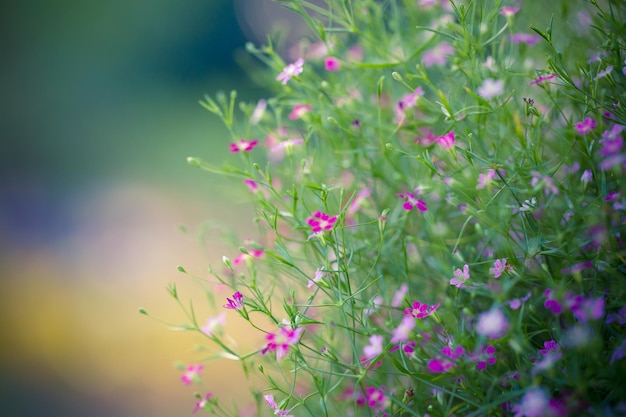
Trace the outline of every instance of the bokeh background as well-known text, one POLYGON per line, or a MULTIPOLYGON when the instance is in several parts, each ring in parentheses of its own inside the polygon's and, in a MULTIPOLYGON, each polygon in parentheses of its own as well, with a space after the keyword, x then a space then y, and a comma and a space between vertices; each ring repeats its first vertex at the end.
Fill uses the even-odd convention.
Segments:
MULTIPOLYGON (((166 325, 137 313, 140 306, 161 319, 176 323, 184 322, 183 313, 164 290, 169 282, 177 283, 182 300, 195 299, 198 317, 210 317, 216 311, 204 302, 192 280, 175 270, 178 264, 200 276, 224 255, 234 256, 232 247, 224 244, 222 231, 232 227, 241 238, 254 237, 245 193, 184 163, 190 154, 218 164, 227 156, 228 134, 217 119, 197 104, 203 95, 236 88, 243 100, 254 101, 270 93, 251 82, 242 59, 246 40, 261 44, 271 25, 291 26, 288 19, 271 0, 216 0, 194 1, 155 0, 57 1, 4 2, 0 16, 3 58, 0 67, 0 215, 0 416, 96 417, 159 416, 189 415, 194 405, 193 388, 182 386, 176 363, 195 363, 201 356, 194 349, 200 335, 170 331, 166 325)), ((227 400, 241 398, 243 374, 238 364, 221 361, 208 366, 203 376, 207 389, 227 400)), ((227 332, 247 343, 234 315, 228 316, 227 332)))

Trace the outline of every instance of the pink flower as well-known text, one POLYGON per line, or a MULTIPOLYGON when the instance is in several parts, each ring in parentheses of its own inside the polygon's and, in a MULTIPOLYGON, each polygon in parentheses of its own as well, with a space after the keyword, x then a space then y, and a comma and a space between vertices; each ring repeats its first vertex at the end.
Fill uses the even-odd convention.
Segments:
POLYGON ((293 138, 287 140, 281 141, 276 144, 271 148, 271 152, 279 154, 279 157, 281 160, 285 153, 290 156, 292 150, 295 145, 300 145, 304 143, 304 139, 300 138, 293 138))
MULTIPOLYGON (((496 176, 496 170, 494 169, 489 169, 487 173, 488 174, 480 173, 477 180, 478 184, 476 185, 476 189, 482 189, 489 186, 492 183, 496 176)), ((499 169, 500 173, 504 176, 504 171, 503 169, 499 169)))
POLYGON ((441 43, 434 47, 424 52, 423 58, 423 62, 425 67, 429 67, 435 65, 441 66, 446 64, 448 56, 454 54, 454 47, 449 44, 441 43))
POLYGON ((509 324, 504 314, 497 308, 481 313, 478 317, 475 329, 478 334, 489 338, 496 339, 503 337, 508 330, 509 324))
POLYGON ((429 310, 428 305, 424 303, 420 303, 419 301, 414 301, 412 304, 412 308, 408 308, 404 310, 404 314, 411 317, 420 319, 429 316, 437 310, 441 303, 433 304, 429 310))
POLYGON ((543 188, 545 196, 559 194, 559 189, 554 183, 554 181, 552 177, 544 175, 537 171, 531 171, 532 178, 530 184, 533 187, 539 186, 539 189, 543 188))
POLYGON ((516 310, 520 308, 522 304, 528 300, 531 296, 531 292, 530 291, 522 298, 521 299, 517 298, 510 300, 507 302, 512 310, 516 310))
POLYGON ((312 214, 312 217, 307 218, 306 222, 311 228, 313 233, 320 233, 326 231, 332 230, 337 220, 337 216, 331 216, 321 211, 317 211, 312 214))
POLYGON ((288 83, 291 78, 300 74, 303 72, 303 64, 304 62, 302 58, 300 58, 294 62, 286 66, 282 72, 277 76, 276 81, 282 81, 282 84, 285 85, 288 83))
POLYGON ((222 312, 217 316, 208 318, 205 325, 199 328, 203 333, 208 336, 212 336, 217 329, 225 325, 226 313, 222 312))
POLYGON ((289 415, 290 410, 284 410, 278 409, 277 403, 275 401, 273 395, 269 394, 265 395, 264 394, 264 399, 267 405, 274 411, 274 415, 281 417, 294 417, 293 415, 289 415))
POLYGON ((415 207, 420 211, 424 212, 427 211, 427 203, 420 199, 416 199, 413 193, 408 192, 403 194, 397 194, 397 196, 406 200, 402 207, 406 210, 411 211, 415 207))
POLYGON ((582 121, 575 124, 575 129, 580 135, 584 135, 589 133, 591 130, 596 128, 596 122, 593 118, 587 117, 582 121))
POLYGON ((389 402, 387 397, 384 392, 386 388, 382 385, 381 389, 374 387, 370 387, 366 390, 365 399, 366 404, 373 410, 380 411, 386 408, 389 402))
POLYGON ((403 301, 405 297, 408 292, 408 286, 406 283, 402 283, 400 287, 394 294, 391 302, 391 306, 394 307, 398 307, 403 301))
POLYGON ((441 147, 445 149, 449 149, 453 148, 455 141, 455 136, 453 131, 450 131, 444 135, 440 136, 436 139, 436 141, 441 147))
POLYGON ((307 288, 311 288, 313 286, 322 279, 325 274, 325 272, 320 268, 318 268, 315 272, 314 277, 313 279, 308 281, 307 286, 307 288))
POLYGON ((270 333, 266 336, 268 342, 266 346, 262 351, 262 355, 268 352, 276 352, 276 360, 279 361, 288 353, 290 347, 298 343, 304 328, 300 327, 294 330, 288 325, 280 328, 278 334, 270 333))
POLYGON ((499 278, 506 269, 506 262, 507 262, 506 258, 505 258, 498 260, 497 258, 494 263, 494 267, 489 269, 489 273, 494 275, 494 278, 499 278))
POLYGON ((224 308, 238 310, 243 308, 244 307, 242 294, 238 291, 233 294, 233 299, 227 298, 227 304, 223 305, 224 308))
POLYGON ((244 179, 243 181, 244 183, 248 188, 251 193, 254 193, 258 191, 259 187, 258 183, 255 181, 251 179, 244 179))
POLYGON ((186 369, 185 373, 181 376, 181 380, 184 385, 189 385, 195 381, 199 381, 199 375, 202 370, 204 366, 201 364, 196 365, 189 365, 186 369))
POLYGON ((517 33, 509 35, 509 39, 515 44, 523 43, 529 46, 532 46, 541 41, 541 37, 537 35, 524 33, 517 33))
POLYGON ((363 350, 364 357, 361 361, 367 361, 379 355, 383 352, 383 343, 384 339, 382 335, 373 335, 369 337, 370 344, 364 347, 363 350))
POLYGON ((520 7, 512 6, 504 6, 501 10, 500 14, 506 17, 512 16, 516 14, 520 9, 520 7))
POLYGON ((288 117, 289 119, 294 120, 299 119, 303 116, 308 113, 312 110, 312 106, 308 105, 299 104, 294 106, 291 112, 288 117))
POLYGON ((208 401, 211 397, 212 395, 211 393, 207 393, 201 398, 199 402, 197 402, 192 412, 195 413, 200 410, 200 409, 205 408, 208 403, 208 401))
POLYGON ((351 223, 354 219, 356 212, 362 207, 366 200, 371 194, 371 188, 362 188, 357 194, 350 203, 349 207, 346 211, 346 219, 347 223, 351 223))
POLYGON ((267 105, 267 101, 264 99, 260 99, 257 103, 250 118, 250 124, 254 125, 258 123, 262 118, 265 112, 267 105))
POLYGON ((414 318, 409 315, 405 315, 400 324, 396 328, 392 330, 392 337, 390 341, 393 344, 407 341, 410 333, 416 324, 414 318))
POLYGON ((556 77, 556 74, 544 74, 546 75, 542 75, 537 78, 529 83, 529 85, 534 85, 539 84, 554 78, 556 77))
POLYGON ((504 80, 500 79, 496 80, 488 78, 484 80, 482 85, 477 90, 478 94, 485 99, 489 100, 503 94, 504 88, 504 80))
POLYGON ((613 155, 618 153, 622 150, 623 146, 623 139, 621 133, 624 127, 615 123, 610 130, 605 130, 602 134, 602 138, 600 141, 603 147, 600 151, 600 155, 604 156, 613 155))
POLYGON ((332 72, 340 70, 340 63, 338 59, 334 57, 327 57, 324 62, 324 66, 326 71, 330 71, 332 72))
POLYGON ((454 274, 455 278, 450 279, 450 285, 454 285, 455 287, 459 288, 463 287, 465 282, 470 279, 469 266, 470 265, 465 264, 462 272, 461 269, 454 270, 454 274))
POLYGON ((262 249, 246 249, 247 253, 239 253, 237 257, 233 260, 233 265, 238 265, 244 262, 251 262, 252 259, 256 258, 260 258, 264 256, 264 250, 262 249))
POLYGON ((230 144, 230 152, 233 153, 237 153, 241 151, 248 152, 252 150, 258 145, 258 141, 256 140, 248 141, 245 139, 241 139, 237 142, 233 143, 230 144))

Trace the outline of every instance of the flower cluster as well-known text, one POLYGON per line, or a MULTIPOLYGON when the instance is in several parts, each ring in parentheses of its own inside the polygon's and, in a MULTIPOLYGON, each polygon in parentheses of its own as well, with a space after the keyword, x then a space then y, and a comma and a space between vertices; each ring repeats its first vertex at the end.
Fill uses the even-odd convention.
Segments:
MULTIPOLYGON (((555 22, 545 31, 544 10, 528 2, 480 2, 480 7, 443 0, 366 0, 311 2, 280 0, 306 20, 311 36, 246 48, 269 67, 267 74, 255 73, 274 95, 248 103, 221 95, 202 104, 223 120, 230 132, 228 162, 220 169, 191 157, 192 164, 237 180, 238 189, 255 203, 248 233, 259 235, 240 246, 235 259, 222 258, 226 269, 210 269, 207 277, 194 276, 215 313, 203 322, 196 321, 197 303, 184 312, 189 321, 176 328, 200 332, 203 358, 228 358, 241 365, 254 384, 253 396, 238 394, 237 401, 250 404, 251 415, 475 416, 489 414, 519 417, 624 414, 626 393, 622 375, 626 361, 626 291, 623 284, 626 243, 626 80, 623 76, 626 32, 602 29, 623 27, 626 10, 593 2, 572 8, 567 0, 550 2, 555 22), (253 342, 227 331, 236 322, 253 342)), ((215 393, 196 396, 196 409, 222 416, 245 415, 244 407, 223 407, 215 393)), ((183 369, 183 384, 196 386, 211 363, 203 362, 183 369)))

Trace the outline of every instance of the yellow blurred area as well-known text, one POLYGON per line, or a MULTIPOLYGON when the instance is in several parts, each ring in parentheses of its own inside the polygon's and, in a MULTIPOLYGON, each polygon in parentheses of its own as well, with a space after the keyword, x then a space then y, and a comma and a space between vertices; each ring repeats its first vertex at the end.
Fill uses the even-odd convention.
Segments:
MULTIPOLYGON (((220 236, 212 236, 203 246, 195 235, 180 233, 177 224, 196 225, 213 216, 233 225, 246 209, 236 210, 199 200, 193 203, 174 192, 145 186, 125 184, 97 192, 74 204, 74 217, 80 220, 74 232, 55 245, 4 252, 3 275, 10 274, 11 279, 5 280, 0 314, 5 330, 0 354, 5 366, 29 380, 50 374, 76 395, 96 396, 103 401, 114 401, 141 415, 159 416, 193 409, 193 390, 203 391, 203 387, 184 387, 179 379, 182 373, 174 367, 174 362, 197 363, 208 353, 193 350, 201 342, 210 349, 214 347, 200 333, 169 331, 168 326, 138 313, 139 305, 155 316, 178 325, 187 322, 181 309, 165 290, 168 283, 176 283, 181 300, 185 305, 192 298, 198 319, 202 325, 205 319, 223 310, 219 304, 217 310, 209 306, 199 285, 188 276, 177 271, 176 266, 181 264, 202 277, 210 259, 219 271, 221 256, 232 253, 234 248, 223 248, 220 236)), ((234 399, 242 408, 250 399, 240 364, 227 358, 207 363, 203 377, 206 388, 227 403, 234 399)), ((229 311, 225 331, 246 353, 263 345, 263 335, 252 331, 235 312, 229 311)), ((230 293, 217 287, 209 288, 215 294, 216 302, 222 304, 230 293)))

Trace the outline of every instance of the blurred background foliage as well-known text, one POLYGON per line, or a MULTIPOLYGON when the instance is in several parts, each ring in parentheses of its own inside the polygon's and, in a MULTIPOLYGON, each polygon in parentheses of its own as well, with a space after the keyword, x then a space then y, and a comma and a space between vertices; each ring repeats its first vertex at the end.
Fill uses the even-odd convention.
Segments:
MULTIPOLYGON (((220 232, 203 223, 217 218, 224 229, 235 226, 242 239, 254 233, 245 228, 251 215, 244 193, 220 184, 220 179, 190 168, 184 161, 189 154, 219 164, 227 154, 228 134, 218 120, 197 104, 199 99, 218 90, 237 89, 241 99, 255 101, 268 93, 252 83, 235 58, 243 52, 245 41, 264 42, 259 36, 282 15, 269 0, 217 0, 181 2, 170 0, 46 1, 6 2, 0 15, 4 58, 0 70, 0 88, 4 93, 0 121, 0 271, 2 279, 0 365, 0 416, 156 416, 184 415, 194 407, 193 388, 182 386, 174 362, 194 363, 202 356, 192 351, 200 335, 168 332, 166 326, 138 314, 140 305, 160 318, 182 323, 182 313, 165 291, 168 281, 177 283, 182 300, 197 297, 199 292, 189 279, 175 270, 180 263, 202 277, 207 265, 236 250, 224 245, 220 232)), ((238 364, 222 361, 210 365, 204 375, 207 388, 222 397, 235 399, 241 392, 242 372, 238 364)), ((232 336, 256 345, 237 328, 238 321, 234 314, 228 318, 227 330, 232 336)), ((216 311, 199 301, 197 315, 206 318, 216 311)))

